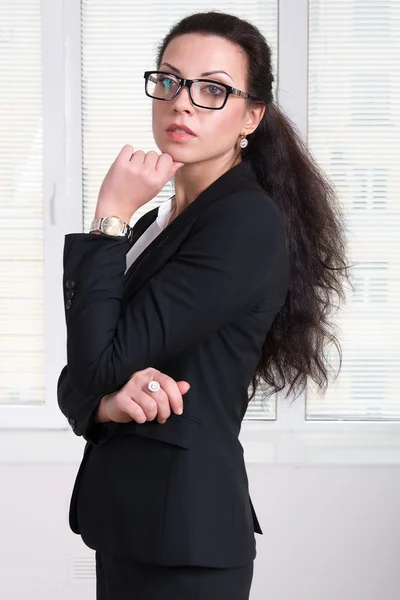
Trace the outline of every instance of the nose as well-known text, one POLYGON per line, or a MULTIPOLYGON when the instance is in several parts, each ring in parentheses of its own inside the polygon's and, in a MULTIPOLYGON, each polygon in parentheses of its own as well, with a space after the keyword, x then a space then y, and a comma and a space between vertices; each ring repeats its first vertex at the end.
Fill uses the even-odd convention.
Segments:
POLYGON ((183 112, 194 113, 194 106, 191 101, 189 90, 186 86, 183 86, 176 97, 173 101, 175 106, 173 107, 176 112, 183 112))

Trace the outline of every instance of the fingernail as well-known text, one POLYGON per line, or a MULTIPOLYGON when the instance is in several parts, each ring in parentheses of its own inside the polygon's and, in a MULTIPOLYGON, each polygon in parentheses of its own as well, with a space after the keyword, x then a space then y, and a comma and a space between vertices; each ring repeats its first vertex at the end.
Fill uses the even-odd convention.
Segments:
POLYGON ((177 414, 181 415, 183 412, 183 408, 181 407, 177 409, 177 414))

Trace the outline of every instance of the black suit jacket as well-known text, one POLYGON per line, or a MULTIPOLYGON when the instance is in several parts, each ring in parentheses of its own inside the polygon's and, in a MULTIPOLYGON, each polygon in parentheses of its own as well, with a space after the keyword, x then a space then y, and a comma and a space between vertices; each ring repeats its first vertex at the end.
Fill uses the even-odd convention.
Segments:
MULTIPOLYGON (((232 567, 251 561, 256 555, 254 531, 262 533, 250 499, 242 446, 238 439, 242 420, 248 405, 248 389, 268 330, 286 298, 289 279, 289 259, 284 222, 276 205, 260 186, 249 162, 242 162, 214 182, 168 225, 137 259, 126 274, 126 254, 130 246, 125 239, 80 233, 65 235, 63 280, 67 334, 67 363, 58 380, 58 402, 76 434, 88 440, 71 499, 70 526, 88 546, 154 564, 232 567), (183 415, 171 414, 166 423, 96 423, 94 418, 101 396, 121 388, 134 372, 152 366, 179 380, 187 380, 191 386, 184 398, 183 415)), ((157 216, 154 208, 134 225, 134 242, 157 216)))

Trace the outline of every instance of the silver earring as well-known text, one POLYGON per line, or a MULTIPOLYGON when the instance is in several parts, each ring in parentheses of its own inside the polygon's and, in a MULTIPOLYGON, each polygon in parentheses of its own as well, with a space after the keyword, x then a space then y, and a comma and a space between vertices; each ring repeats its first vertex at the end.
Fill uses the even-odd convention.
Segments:
POLYGON ((242 134, 242 138, 239 145, 243 149, 247 147, 248 145, 248 141, 245 134, 242 134))

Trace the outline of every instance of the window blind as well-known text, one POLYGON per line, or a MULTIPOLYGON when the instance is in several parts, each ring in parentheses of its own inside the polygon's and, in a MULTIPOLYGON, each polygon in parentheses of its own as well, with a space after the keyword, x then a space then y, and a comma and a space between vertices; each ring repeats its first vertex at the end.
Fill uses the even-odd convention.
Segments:
POLYGON ((1 405, 40 404, 44 403, 44 321, 43 308, 44 300, 43 285, 44 265, 43 256, 42 117, 42 93, 41 0, 19 0, 12 3, 6 0, 0 0, 0 212, 2 224, 2 234, 0 238, 0 401, 1 405))
MULTIPOLYGON (((309 0, 309 147, 333 182, 344 207, 348 226, 350 263, 356 265, 353 269, 354 292, 349 291, 346 305, 336 319, 343 355, 342 371, 324 398, 317 396, 312 386, 307 396, 307 420, 392 420, 400 418, 400 403, 398 387, 400 372, 400 177, 399 173, 400 155, 400 2, 392 0, 309 0)), ((338 366, 337 353, 330 354, 334 367, 338 366)))
MULTIPOLYGON (((104 1, 83 0, 81 5, 82 63, 83 211, 84 231, 88 231, 94 212, 99 189, 109 167, 124 144, 131 143, 135 149, 140 148, 145 151, 156 150, 151 128, 151 100, 145 96, 143 72, 155 67, 156 47, 173 23, 190 13, 214 9, 232 13, 249 20, 259 27, 272 47, 276 65, 277 31, 277 0, 223 1, 219 2, 197 1, 192 2, 149 0, 145 3, 128 1, 102 0, 104 1)), ((251 401, 248 413, 252 418, 275 418, 275 401, 261 403, 259 399, 251 401)), ((172 184, 167 184, 157 197, 136 212, 132 220, 132 225, 143 214, 156 206, 173 194, 172 184)))

